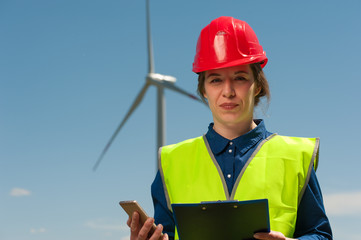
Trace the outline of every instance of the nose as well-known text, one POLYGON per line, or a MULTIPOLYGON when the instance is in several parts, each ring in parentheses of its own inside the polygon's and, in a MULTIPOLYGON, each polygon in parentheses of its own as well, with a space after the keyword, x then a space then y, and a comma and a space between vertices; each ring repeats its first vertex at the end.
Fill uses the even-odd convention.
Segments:
POLYGON ((224 81, 223 90, 223 96, 227 98, 231 98, 235 96, 235 91, 234 86, 232 80, 228 79, 226 79, 225 83, 224 81))

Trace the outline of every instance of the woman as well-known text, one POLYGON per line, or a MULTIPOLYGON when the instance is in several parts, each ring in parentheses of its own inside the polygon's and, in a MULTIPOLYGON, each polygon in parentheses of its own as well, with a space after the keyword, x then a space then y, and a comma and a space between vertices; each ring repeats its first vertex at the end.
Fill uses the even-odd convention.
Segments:
MULTIPOLYGON (((204 201, 231 200, 246 200, 267 198, 269 202, 271 233, 256 233, 253 238, 270 240, 287 239, 332 239, 331 228, 323 207, 322 197, 315 173, 317 165, 319 140, 315 138, 301 138, 281 136, 268 132, 263 121, 253 119, 254 108, 259 102, 261 97, 270 98, 269 86, 262 69, 268 60, 254 32, 246 22, 229 17, 221 17, 214 20, 203 29, 198 40, 196 54, 192 70, 198 74, 198 92, 203 99, 207 101, 213 116, 213 120, 204 136, 161 148, 159 156, 159 170, 152 186, 152 194, 155 210, 155 221, 158 225, 157 229, 150 239, 159 239, 161 232, 165 232, 163 239, 178 239, 171 208, 171 203, 194 203, 204 201)), ((128 223, 131 229, 131 239, 147 239, 147 235, 154 220, 150 217, 143 226, 139 225, 139 215, 135 213, 128 223)))

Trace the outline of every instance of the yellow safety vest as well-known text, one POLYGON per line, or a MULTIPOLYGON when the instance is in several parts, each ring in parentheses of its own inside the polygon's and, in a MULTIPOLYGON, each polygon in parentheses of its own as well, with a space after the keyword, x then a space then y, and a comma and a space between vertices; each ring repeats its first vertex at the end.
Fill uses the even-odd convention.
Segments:
MULTIPOLYGON (((293 237, 296 223, 298 205, 307 186, 312 167, 316 169, 318 156, 319 138, 303 138, 282 136, 274 134, 261 142, 246 163, 237 179, 230 195, 222 172, 210 148, 205 136, 187 140, 173 145, 162 147, 159 153, 159 167, 164 186, 168 207, 172 212, 171 203, 198 203, 203 201, 236 200, 242 201, 267 198, 269 202, 270 225, 271 230, 281 232, 287 237, 293 237)), ((177 229, 175 229, 175 239, 178 239, 177 229)))

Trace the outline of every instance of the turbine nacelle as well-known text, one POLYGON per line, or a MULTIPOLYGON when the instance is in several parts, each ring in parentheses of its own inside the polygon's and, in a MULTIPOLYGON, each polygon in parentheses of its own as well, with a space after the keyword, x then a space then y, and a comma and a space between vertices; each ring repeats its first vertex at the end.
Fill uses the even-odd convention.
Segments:
POLYGON ((150 85, 157 87, 157 130, 157 144, 156 151, 165 144, 165 115, 164 110, 165 104, 164 95, 163 93, 164 89, 172 90, 199 102, 204 102, 196 96, 180 88, 175 85, 176 78, 172 76, 154 73, 154 65, 152 45, 151 39, 150 28, 149 4, 149 0, 146 0, 147 27, 147 34, 148 56, 148 73, 146 76, 146 81, 141 90, 138 94, 132 105, 106 145, 97 161, 92 169, 95 171, 102 160, 105 154, 109 148, 119 132, 137 107, 141 102, 146 92, 150 85))
POLYGON ((148 73, 146 77, 147 81, 148 81, 152 83, 158 82, 162 83, 163 82, 174 83, 176 82, 176 78, 172 76, 168 75, 165 75, 157 73, 148 73))

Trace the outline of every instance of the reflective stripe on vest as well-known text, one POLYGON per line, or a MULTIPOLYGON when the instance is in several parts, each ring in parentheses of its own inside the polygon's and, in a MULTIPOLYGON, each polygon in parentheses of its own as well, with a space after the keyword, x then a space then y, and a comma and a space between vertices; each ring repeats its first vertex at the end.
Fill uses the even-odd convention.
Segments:
POLYGON ((275 134, 261 142, 243 168, 237 179, 230 195, 222 172, 210 148, 205 136, 187 140, 180 143, 163 147, 159 153, 159 167, 163 182, 169 210, 171 210, 171 203, 198 203, 204 201, 231 200, 247 200, 267 198, 269 200, 270 222, 271 230, 281 232, 287 237, 292 237, 295 229, 298 205, 306 188, 310 175, 312 167, 317 165, 319 138, 302 138, 281 136, 275 134))

